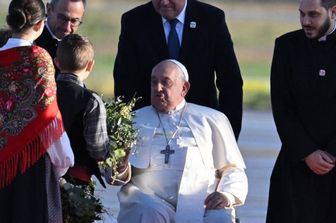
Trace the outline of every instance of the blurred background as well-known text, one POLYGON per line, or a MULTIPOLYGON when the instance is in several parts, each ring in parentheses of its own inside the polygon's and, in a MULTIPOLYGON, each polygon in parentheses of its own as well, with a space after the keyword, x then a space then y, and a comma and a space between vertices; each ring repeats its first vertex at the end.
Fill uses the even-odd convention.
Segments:
MULTIPOLYGON (((275 38, 289 31, 300 28, 298 8, 298 0, 212 0, 202 0, 225 10, 226 20, 233 40, 236 53, 244 81, 244 101, 243 128, 238 143, 246 163, 249 182, 249 193, 245 205, 238 208, 238 215, 242 223, 260 223, 265 222, 270 174, 280 147, 280 142, 276 132, 271 112, 269 90, 269 76, 275 38)), ((95 58, 96 62, 94 70, 87 80, 86 85, 107 97, 112 97, 114 88, 112 74, 120 30, 120 22, 121 14, 134 7, 144 3, 150 0, 89 0, 83 23, 79 29, 79 33, 89 37, 95 48, 95 58)), ((101 194, 110 196, 103 196, 103 201, 112 217, 113 223, 118 210, 118 203, 115 196, 118 189, 112 189, 107 191, 101 190, 101 194)), ((10 0, 0 0, 0 28, 4 27, 6 13, 10 0)))

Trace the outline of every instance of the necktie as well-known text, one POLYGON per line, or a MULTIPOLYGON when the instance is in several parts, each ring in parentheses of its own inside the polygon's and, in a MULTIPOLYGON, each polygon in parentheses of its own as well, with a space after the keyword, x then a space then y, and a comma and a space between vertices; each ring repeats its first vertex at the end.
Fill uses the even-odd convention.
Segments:
POLYGON ((170 59, 174 59, 178 60, 179 58, 179 51, 180 47, 179 40, 176 30, 176 28, 175 28, 178 21, 177 19, 174 19, 169 21, 170 25, 170 31, 168 37, 168 45, 169 55, 170 59))

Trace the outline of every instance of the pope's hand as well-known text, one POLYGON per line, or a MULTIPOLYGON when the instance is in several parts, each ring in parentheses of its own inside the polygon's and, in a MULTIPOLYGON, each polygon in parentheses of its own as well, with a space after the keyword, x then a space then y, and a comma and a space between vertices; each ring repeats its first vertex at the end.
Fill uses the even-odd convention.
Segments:
POLYGON ((224 208, 229 206, 229 202, 227 198, 222 194, 218 192, 213 192, 206 198, 204 202, 205 208, 206 209, 217 209, 224 208))
POLYGON ((130 149, 126 149, 125 152, 126 153, 125 156, 118 161, 118 165, 117 169, 119 173, 121 173, 125 171, 128 166, 128 160, 130 152, 130 149))

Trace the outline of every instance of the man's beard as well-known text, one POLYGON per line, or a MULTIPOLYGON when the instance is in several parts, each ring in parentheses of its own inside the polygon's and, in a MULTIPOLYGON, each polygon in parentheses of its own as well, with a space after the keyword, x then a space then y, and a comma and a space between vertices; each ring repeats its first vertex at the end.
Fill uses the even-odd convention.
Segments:
POLYGON ((320 28, 319 29, 316 37, 317 39, 327 34, 328 31, 331 25, 331 22, 328 16, 327 18, 320 28))
POLYGON ((328 31, 331 25, 331 22, 328 16, 323 23, 317 30, 317 34, 313 37, 310 36, 306 34, 306 37, 310 39, 318 39, 327 34, 328 31))

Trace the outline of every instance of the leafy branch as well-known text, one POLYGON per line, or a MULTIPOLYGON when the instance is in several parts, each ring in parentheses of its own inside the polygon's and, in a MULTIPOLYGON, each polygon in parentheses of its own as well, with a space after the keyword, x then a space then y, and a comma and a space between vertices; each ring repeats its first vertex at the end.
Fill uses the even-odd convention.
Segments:
POLYGON ((124 159, 129 152, 130 148, 134 143, 136 139, 137 135, 137 130, 134 128, 133 123, 134 112, 132 111, 134 107, 136 102, 139 98, 134 97, 131 101, 127 103, 123 101, 121 97, 116 98, 107 100, 104 102, 107 114, 107 128, 110 144, 111 146, 110 155, 105 161, 101 163, 101 167, 106 168, 112 168, 112 175, 113 183, 119 173, 118 168, 122 163, 124 159))
MULTIPOLYGON (((72 183, 67 182, 62 178, 60 182, 61 190, 62 207, 63 217, 63 223, 90 223, 96 220, 101 220, 101 214, 106 212, 100 200, 93 195, 89 187, 84 187, 76 185, 70 184, 72 183)), ((94 188, 94 185, 90 185, 90 186, 94 188)))

